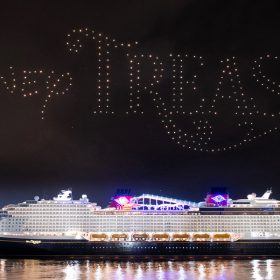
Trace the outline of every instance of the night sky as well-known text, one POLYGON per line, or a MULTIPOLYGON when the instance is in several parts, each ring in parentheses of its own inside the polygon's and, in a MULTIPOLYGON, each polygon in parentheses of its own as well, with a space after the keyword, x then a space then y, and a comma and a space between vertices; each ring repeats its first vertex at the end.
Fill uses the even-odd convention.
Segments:
POLYGON ((1 57, 0 74, 3 78, 0 83, 0 205, 22 201, 38 195, 42 198, 51 198, 64 188, 72 188, 76 197, 86 192, 91 200, 105 206, 117 188, 131 188, 134 194, 149 193, 200 201, 211 188, 217 186, 227 187, 232 198, 241 198, 251 192, 261 194, 271 186, 274 198, 280 198, 279 145, 280 113, 280 98, 277 93, 280 66, 279 11, 276 7, 277 1, 204 1, 200 0, 152 1, 58 1, 54 4, 50 1, 6 1, 0 5, 0 53, 1 57), (93 114, 98 107, 98 52, 96 40, 85 42, 78 53, 70 52, 66 42, 75 37, 80 28, 87 28, 108 37, 132 46, 127 49, 119 47, 110 52, 110 102, 115 114, 93 114), (176 58, 177 63, 182 55, 188 54, 191 58, 183 62, 182 113, 172 113, 172 121, 195 142, 184 144, 183 140, 172 140, 172 130, 165 127, 150 88, 153 67, 148 58, 150 54, 163 62, 164 74, 158 85, 159 95, 167 107, 167 123, 172 112, 172 93, 179 93, 172 89, 172 57, 176 58), (129 61, 135 55, 140 56, 144 55, 141 65, 140 103, 144 113, 128 113, 130 93, 136 94, 135 89, 130 90, 129 61), (59 77, 63 73, 70 73, 72 85, 64 95, 58 94, 49 99, 42 118, 42 107, 48 94, 45 88, 48 73, 52 73, 51 79, 59 77), (231 81, 227 71, 224 77, 222 86, 218 85, 224 66, 231 65, 234 59, 243 89, 234 96, 232 87, 237 81, 231 81), (206 123, 205 133, 211 133, 211 140, 202 141, 203 151, 199 151, 199 138, 205 136, 198 125, 199 121, 206 123), (24 71, 32 71, 29 77, 34 83, 24 85, 24 71), (255 79, 253 66, 262 71, 261 82, 255 79), (234 115, 237 106, 241 106, 240 115, 234 115), (39 75, 32 72, 42 70, 43 74, 39 75), (203 61, 203 67, 199 67, 198 61, 203 61), (199 107, 203 99, 205 103, 203 108, 199 107), (195 112, 199 108, 199 112, 193 115, 188 112, 195 112), (193 75, 197 75, 192 85, 193 75), (219 86, 219 95, 215 97, 219 86), (215 102, 215 109, 210 109, 215 102), (27 95, 36 91, 31 97, 27 95))

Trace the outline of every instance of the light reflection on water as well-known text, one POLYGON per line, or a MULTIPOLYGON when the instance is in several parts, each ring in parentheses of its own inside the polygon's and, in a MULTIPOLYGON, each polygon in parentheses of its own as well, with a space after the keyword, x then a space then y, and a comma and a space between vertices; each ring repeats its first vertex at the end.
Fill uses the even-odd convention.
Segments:
POLYGON ((0 259, 0 279, 15 280, 26 279, 30 280, 37 279, 53 279, 74 280, 79 279, 86 280, 90 279, 99 280, 130 280, 169 279, 181 280, 185 279, 192 280, 222 280, 241 279, 269 280, 280 279, 280 260, 260 260, 256 259, 252 260, 221 260, 199 261, 153 261, 149 262, 113 261, 73 260, 54 260, 6 259, 0 259))

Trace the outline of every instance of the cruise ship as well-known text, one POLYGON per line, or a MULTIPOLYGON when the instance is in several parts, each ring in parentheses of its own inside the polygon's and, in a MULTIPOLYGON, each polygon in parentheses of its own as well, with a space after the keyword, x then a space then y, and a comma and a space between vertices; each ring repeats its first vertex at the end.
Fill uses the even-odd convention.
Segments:
POLYGON ((196 203, 190 201, 148 194, 143 194, 139 196, 132 196, 128 190, 120 190, 112 198, 108 207, 102 208, 95 203, 89 201, 88 197, 84 194, 77 200, 73 199, 72 190, 63 190, 55 197, 49 200, 41 199, 37 196, 22 203, 5 205, 0 211, 0 257, 63 257, 67 256, 108 258, 135 257, 145 258, 156 257, 164 258, 227 257, 231 258, 256 256, 265 257, 280 257, 280 201, 270 198, 272 191, 268 190, 260 197, 253 193, 242 199, 232 200, 225 188, 213 188, 207 195, 204 201, 196 203))

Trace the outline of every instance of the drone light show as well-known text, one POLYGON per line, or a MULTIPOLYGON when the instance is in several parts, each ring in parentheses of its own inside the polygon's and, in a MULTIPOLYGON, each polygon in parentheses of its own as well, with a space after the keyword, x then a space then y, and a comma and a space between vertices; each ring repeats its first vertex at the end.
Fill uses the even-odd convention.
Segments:
MULTIPOLYGON (((148 95, 157 119, 162 126, 170 140, 184 149, 189 149, 202 152, 219 152, 238 148, 251 143, 257 139, 277 131, 280 111, 272 112, 266 112, 256 101, 253 94, 244 87, 239 68, 238 57, 223 58, 219 62, 219 74, 215 82, 217 86, 213 95, 209 98, 199 94, 198 89, 202 86, 199 82, 200 74, 200 69, 186 77, 185 72, 193 63, 200 68, 207 68, 207 61, 201 56, 185 54, 168 54, 163 58, 155 54, 149 54, 141 53, 141 43, 137 42, 131 43, 123 43, 88 28, 76 29, 67 35, 66 45, 69 51, 75 54, 79 54, 83 47, 93 41, 97 58, 95 62, 97 70, 96 82, 93 89, 96 93, 96 104, 92 114, 144 114, 142 101, 143 95, 148 95), (119 49, 126 66, 126 79, 128 83, 127 94, 128 107, 124 110, 116 107, 111 100, 114 91, 111 81, 115 79, 112 70, 111 62, 114 49, 119 49), (233 141, 227 138, 223 139, 226 144, 220 145, 216 135, 219 128, 218 121, 224 118, 217 104, 224 101, 229 102, 232 109, 231 121, 238 134, 233 141), (184 106, 184 101, 192 100, 191 95, 197 96, 197 102, 193 110, 187 110, 184 106), (142 74, 144 66, 148 67, 151 76, 146 77, 142 74), (169 86, 169 92, 164 93, 165 86, 169 86), (265 126, 258 125, 263 121, 267 122, 265 126)), ((9 67, 9 73, 0 77, 1 83, 7 93, 26 98, 38 95, 42 98, 40 114, 44 121, 48 104, 53 96, 71 93, 72 78, 69 72, 62 74, 56 74, 55 71, 45 72, 41 70, 23 70, 21 74, 15 72, 13 67, 9 67)), ((267 64, 272 61, 277 61, 279 57, 268 54, 252 60, 254 66, 247 69, 253 73, 248 77, 265 91, 266 99, 280 94, 280 85, 267 74, 263 72, 262 67, 263 61, 267 64)))

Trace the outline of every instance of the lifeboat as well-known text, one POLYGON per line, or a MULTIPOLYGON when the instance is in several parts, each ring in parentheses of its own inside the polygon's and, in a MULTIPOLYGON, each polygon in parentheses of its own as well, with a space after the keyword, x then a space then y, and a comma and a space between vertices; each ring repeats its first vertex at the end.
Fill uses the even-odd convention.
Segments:
POLYGON ((203 233, 197 233, 193 235, 193 240, 196 241, 209 241, 211 236, 209 235, 211 234, 203 233))
POLYGON ((91 234, 90 235, 90 241, 104 241, 108 239, 108 235, 104 233, 93 233, 91 234))
POLYGON ((132 239, 136 241, 145 241, 149 239, 149 235, 145 233, 143 234, 138 234, 136 233, 132 235, 132 239))
POLYGON ((226 241, 231 240, 231 234, 227 233, 218 233, 213 235, 213 240, 216 241, 226 241))
POLYGON ((124 233, 119 233, 121 234, 112 234, 111 239, 113 241, 126 241, 128 239, 128 235, 124 233))
POLYGON ((173 234, 173 241, 189 241, 191 238, 190 234, 184 233, 181 234, 177 233, 175 234, 173 234))
POLYGON ((153 234, 152 236, 152 240, 157 241, 168 241, 169 239, 169 235, 166 233, 159 233, 157 234, 153 234))

